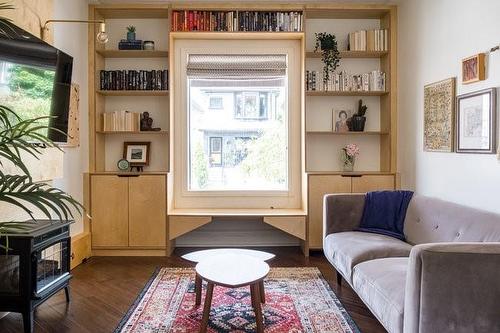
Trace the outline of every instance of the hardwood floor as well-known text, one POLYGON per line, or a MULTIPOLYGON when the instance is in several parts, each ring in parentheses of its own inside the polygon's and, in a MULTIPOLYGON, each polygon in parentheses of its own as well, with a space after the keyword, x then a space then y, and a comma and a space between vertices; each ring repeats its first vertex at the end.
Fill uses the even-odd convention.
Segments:
MULTIPOLYGON (((90 333, 113 332, 119 322, 139 293, 156 268, 160 266, 169 267, 194 266, 180 258, 179 256, 194 249, 180 248, 171 258, 161 257, 93 257, 86 263, 79 266, 72 271, 73 277, 71 284, 71 302, 67 306, 63 290, 37 308, 35 315, 34 333, 86 332, 90 333)), ((321 253, 314 253, 306 260, 298 248, 279 248, 259 248, 277 254, 276 258, 270 262, 270 266, 315 266, 319 268, 358 326, 363 333, 377 333, 386 332, 361 301, 345 282, 338 291, 334 270, 321 253)), ((0 320, 0 332, 4 333, 23 332, 21 314, 11 313, 0 320)))

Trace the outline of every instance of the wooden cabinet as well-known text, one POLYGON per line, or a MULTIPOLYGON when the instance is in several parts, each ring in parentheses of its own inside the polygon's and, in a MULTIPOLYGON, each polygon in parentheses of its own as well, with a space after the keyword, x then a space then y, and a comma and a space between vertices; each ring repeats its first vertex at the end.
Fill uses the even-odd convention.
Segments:
POLYGON ((312 175, 310 174, 308 178, 308 240, 310 249, 321 249, 323 238, 323 198, 325 194, 344 193, 363 193, 376 190, 391 190, 396 189, 396 174, 367 175, 343 176, 338 174, 312 175))
POLYGON ((159 176, 142 176, 129 179, 129 246, 147 246, 164 247, 166 243, 166 195, 166 190, 165 177, 159 176))
POLYGON ((138 175, 130 176, 108 175, 91 175, 91 222, 92 248, 124 249, 131 248, 166 248, 166 177, 162 175, 138 175))
POLYGON ((113 176, 96 175, 91 177, 91 214, 92 218, 91 222, 92 228, 92 246, 102 247, 105 246, 128 246, 129 231, 128 228, 128 178, 113 176))

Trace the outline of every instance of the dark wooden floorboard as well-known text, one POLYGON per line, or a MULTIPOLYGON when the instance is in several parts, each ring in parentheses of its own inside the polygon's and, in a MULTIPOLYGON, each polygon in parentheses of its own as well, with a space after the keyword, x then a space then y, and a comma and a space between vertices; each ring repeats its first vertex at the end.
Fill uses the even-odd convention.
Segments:
MULTIPOLYGON (((191 267, 195 265, 182 260, 179 256, 194 249, 179 248, 172 257, 93 257, 86 263, 79 266, 72 271, 73 277, 71 281, 71 304, 66 304, 63 290, 40 306, 35 312, 34 333, 61 333, 65 332, 90 333, 100 333, 113 332, 119 322, 142 289, 157 267, 191 267)), ((264 248, 278 256, 270 262, 271 266, 279 267, 308 266, 318 267, 330 285, 363 333, 381 333, 386 332, 362 302, 346 283, 338 290, 334 271, 321 252, 313 253, 309 258, 305 258, 298 248, 264 248)), ((22 318, 20 314, 12 313, 0 320, 0 333, 17 333, 22 332, 22 318)))

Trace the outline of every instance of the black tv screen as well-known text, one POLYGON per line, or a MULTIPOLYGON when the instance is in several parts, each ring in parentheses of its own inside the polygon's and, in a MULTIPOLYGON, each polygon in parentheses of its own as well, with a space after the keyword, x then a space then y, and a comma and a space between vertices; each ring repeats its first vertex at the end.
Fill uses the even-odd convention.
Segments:
POLYGON ((14 25, 9 25, 9 27, 0 32, 0 103, 10 108, 22 119, 29 119, 47 116, 52 116, 41 121, 43 123, 56 130, 48 129, 42 131, 48 136, 54 142, 63 143, 67 142, 69 105, 70 99, 72 68, 73 58, 60 50, 14 25))

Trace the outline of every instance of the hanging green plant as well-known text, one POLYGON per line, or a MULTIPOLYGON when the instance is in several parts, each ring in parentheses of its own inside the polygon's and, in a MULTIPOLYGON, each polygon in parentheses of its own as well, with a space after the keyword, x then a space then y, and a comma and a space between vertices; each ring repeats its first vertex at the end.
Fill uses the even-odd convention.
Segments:
POLYGON ((319 48, 322 54, 323 70, 323 77, 324 83, 328 81, 332 72, 340 65, 340 54, 338 50, 338 46, 336 36, 325 32, 320 33, 315 33, 316 40, 315 49, 315 53, 319 48))

